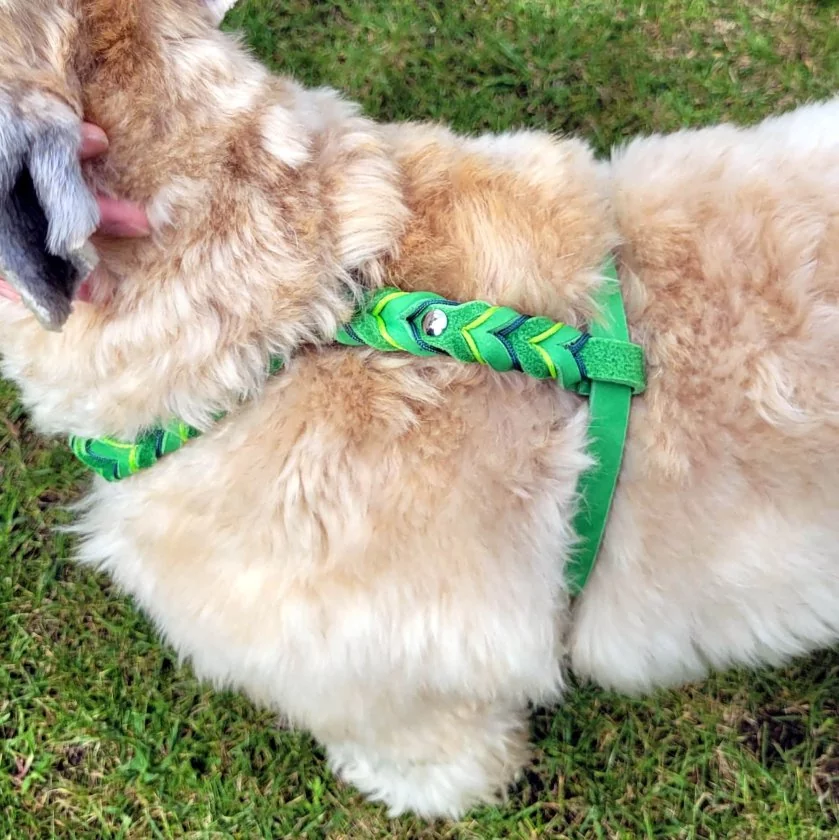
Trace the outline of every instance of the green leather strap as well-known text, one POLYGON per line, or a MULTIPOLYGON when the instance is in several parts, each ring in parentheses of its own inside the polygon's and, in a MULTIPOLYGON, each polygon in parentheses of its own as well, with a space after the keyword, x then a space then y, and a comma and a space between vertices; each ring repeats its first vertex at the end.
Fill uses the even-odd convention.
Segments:
MULTIPOLYGON (((640 393, 644 388, 644 356, 642 348, 616 336, 609 330, 585 333, 571 326, 542 317, 525 316, 512 309, 477 301, 457 303, 426 292, 403 292, 389 287, 375 291, 362 308, 336 336, 336 341, 349 346, 368 346, 383 352, 403 351, 418 356, 447 355, 463 362, 485 364, 500 372, 517 370, 535 378, 553 378, 565 389, 587 396, 594 381, 610 382, 630 389, 631 393, 640 393), (430 332, 436 324, 439 334, 430 332)), ((610 288, 617 292, 602 303, 614 301, 623 311, 613 263, 605 272, 610 288)))
MULTIPOLYGON (((603 319, 591 325, 588 332, 546 318, 523 315, 514 310, 478 301, 459 303, 425 292, 405 292, 388 287, 372 293, 347 325, 339 331, 335 341, 348 346, 367 346, 386 352, 402 351, 419 356, 447 355, 464 362, 484 364, 503 372, 516 370, 536 378, 556 380, 561 387, 590 398, 590 453, 595 464, 580 478, 580 508, 574 526, 580 542, 566 572, 570 592, 579 594, 588 579, 599 551, 620 470, 632 396, 645 390, 644 349, 630 342, 615 265, 611 256, 602 268, 605 281, 599 300, 603 319)), ((150 429, 132 443, 109 438, 89 439, 73 437, 69 442, 76 457, 108 481, 120 480, 149 467, 200 434, 197 429, 177 421, 161 428, 150 429)), ((271 374, 283 367, 281 359, 271 361, 271 374)))
POLYGON ((166 426, 149 430, 130 443, 108 437, 100 438, 82 438, 74 436, 70 438, 70 446, 75 456, 90 469, 109 481, 121 480, 152 466, 161 458, 178 450, 189 440, 200 435, 198 430, 186 424, 175 422, 166 426))
MULTIPOLYGON (((641 391, 631 389, 609 377, 598 378, 595 371, 591 384, 589 402, 589 453, 595 464, 581 476, 578 491, 580 507, 573 526, 579 540, 575 552, 566 566, 565 574, 570 593, 576 596, 583 590, 596 561, 603 538, 621 466, 628 428, 632 395, 641 391)), ((626 347, 629 340, 628 327, 615 266, 612 260, 603 270, 607 280, 602 293, 602 320, 588 326, 593 342, 603 338, 626 347)))

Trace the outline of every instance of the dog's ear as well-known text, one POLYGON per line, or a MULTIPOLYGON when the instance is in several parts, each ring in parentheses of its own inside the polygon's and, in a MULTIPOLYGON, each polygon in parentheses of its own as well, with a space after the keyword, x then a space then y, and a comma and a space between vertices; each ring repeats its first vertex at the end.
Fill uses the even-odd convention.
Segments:
POLYGON ((79 121, 64 104, 38 92, 13 98, 14 90, 0 88, 0 273, 20 294, 24 302, 47 329, 59 330, 69 315, 76 290, 93 267, 95 256, 87 242, 98 223, 98 206, 84 183, 78 159, 79 121), (4 103, 4 92, 14 105, 4 103))
POLYGON ((220 24, 228 11, 236 4, 237 0, 200 0, 208 11, 209 11, 215 23, 220 24))

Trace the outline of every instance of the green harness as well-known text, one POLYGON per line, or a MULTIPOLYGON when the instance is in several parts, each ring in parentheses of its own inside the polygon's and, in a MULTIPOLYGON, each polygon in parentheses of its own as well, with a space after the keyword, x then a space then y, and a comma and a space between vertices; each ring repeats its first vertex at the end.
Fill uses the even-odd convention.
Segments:
MULTIPOLYGON (((348 324, 339 331, 335 341, 348 346, 366 346, 383 351, 400 351, 423 357, 446 355, 464 362, 484 364, 500 372, 519 371, 538 379, 555 379, 562 388, 590 398, 589 452, 595 464, 581 476, 579 489, 580 507, 574 525, 579 540, 577 549, 565 572, 570 593, 579 595, 588 579, 600 548, 620 468, 628 426, 631 397, 645 389, 644 352, 640 346, 631 344, 614 261, 610 256, 602 269, 605 280, 599 300, 603 317, 585 332, 545 318, 525 316, 511 309, 477 301, 457 303, 426 292, 404 292, 387 287, 371 293, 348 324)), ((149 467, 200 434, 197 429, 179 422, 147 431, 132 443, 108 438, 88 439, 73 437, 70 441, 75 457, 108 481, 120 480, 149 467)), ((272 373, 283 367, 280 359, 272 361, 272 373)))

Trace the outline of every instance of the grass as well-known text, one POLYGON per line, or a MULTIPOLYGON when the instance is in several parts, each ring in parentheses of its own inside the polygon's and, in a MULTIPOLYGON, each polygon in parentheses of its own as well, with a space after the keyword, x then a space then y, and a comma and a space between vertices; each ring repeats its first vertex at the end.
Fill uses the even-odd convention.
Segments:
MULTIPOLYGON (((53 529, 67 519, 59 505, 76 497, 85 479, 62 445, 35 438, 10 385, 0 385, 0 838, 411 838, 758 838, 833 838, 839 835, 839 654, 822 653, 785 670, 727 673, 682 690, 635 701, 584 686, 573 690, 561 711, 541 711, 533 718, 538 760, 504 808, 480 810, 457 825, 426 826, 409 818, 394 821, 330 777, 317 747, 306 735, 278 730, 271 718, 236 695, 211 692, 175 661, 144 618, 111 591, 107 581, 71 565, 72 543, 53 529)), ((250 0, 232 13, 226 25, 245 29, 252 47, 277 70, 291 72, 306 83, 339 86, 377 117, 444 120, 465 131, 531 126, 584 134, 602 151, 633 133, 700 125, 726 118, 746 122, 839 89, 839 8, 836 3, 798 0, 647 0, 465 0, 313 3, 296 0, 250 0)))

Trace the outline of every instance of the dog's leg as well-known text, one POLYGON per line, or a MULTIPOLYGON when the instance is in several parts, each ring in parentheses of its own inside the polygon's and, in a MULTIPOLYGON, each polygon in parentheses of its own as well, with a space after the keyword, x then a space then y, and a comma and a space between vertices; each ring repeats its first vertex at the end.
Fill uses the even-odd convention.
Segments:
POLYGON ((525 710, 500 703, 455 703, 448 707, 438 702, 429 706, 411 707, 411 712, 385 728, 379 725, 375 731, 358 733, 347 739, 325 738, 330 765, 340 778, 356 787, 371 799, 386 804, 392 817, 410 811, 426 818, 457 818, 476 804, 500 802, 530 757, 525 710))

